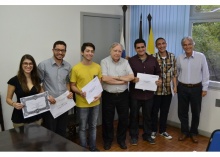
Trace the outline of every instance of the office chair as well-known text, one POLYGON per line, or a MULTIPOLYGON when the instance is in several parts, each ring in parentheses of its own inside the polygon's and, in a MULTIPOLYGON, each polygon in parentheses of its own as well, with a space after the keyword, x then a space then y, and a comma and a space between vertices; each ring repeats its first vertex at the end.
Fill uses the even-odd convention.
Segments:
POLYGON ((3 114, 2 107, 1 98, 1 94, 0 96, 0 119, 1 131, 4 131, 5 130, 4 125, 3 114))
POLYGON ((220 129, 216 129, 218 130, 214 130, 211 135, 208 145, 206 150, 207 152, 220 151, 220 129))

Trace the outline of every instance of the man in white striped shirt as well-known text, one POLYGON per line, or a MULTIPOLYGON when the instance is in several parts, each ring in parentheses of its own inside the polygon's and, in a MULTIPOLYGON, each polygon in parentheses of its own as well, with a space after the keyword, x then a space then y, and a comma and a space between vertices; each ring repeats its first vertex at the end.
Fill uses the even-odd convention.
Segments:
POLYGON ((178 116, 180 120, 181 124, 181 134, 178 139, 180 141, 184 141, 188 137, 190 137, 193 143, 198 143, 197 134, 198 136, 198 129, 200 117, 202 99, 207 93, 209 81, 209 72, 207 63, 206 58, 204 54, 193 50, 195 44, 191 36, 187 37, 184 37, 181 42, 183 48, 185 53, 181 55, 177 58, 177 62, 178 84, 177 88, 178 96, 178 116), (189 106, 191 106, 192 119, 191 123, 191 127, 189 129, 189 118, 188 114, 189 110, 189 106))

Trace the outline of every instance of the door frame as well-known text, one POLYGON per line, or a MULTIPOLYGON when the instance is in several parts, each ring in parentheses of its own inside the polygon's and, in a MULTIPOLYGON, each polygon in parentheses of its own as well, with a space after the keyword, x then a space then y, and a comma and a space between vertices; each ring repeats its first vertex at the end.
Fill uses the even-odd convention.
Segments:
MULTIPOLYGON (((83 28, 83 20, 84 16, 91 16, 96 17, 113 18, 120 19, 120 32, 122 31, 122 27, 123 25, 122 20, 123 16, 121 15, 104 14, 98 13, 83 12, 80 12, 80 27, 83 28)), ((83 35, 84 31, 83 33, 84 30, 83 29, 79 29, 81 30, 80 34, 81 38, 80 42, 82 46, 83 42, 83 37, 84 33, 83 35)))

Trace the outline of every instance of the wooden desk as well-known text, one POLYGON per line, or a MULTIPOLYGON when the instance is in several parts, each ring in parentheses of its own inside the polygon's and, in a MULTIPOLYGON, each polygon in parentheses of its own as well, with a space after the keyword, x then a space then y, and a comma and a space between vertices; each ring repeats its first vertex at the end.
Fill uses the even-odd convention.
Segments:
POLYGON ((80 146, 65 138, 45 128, 34 123, 31 123, 31 124, 17 128, 12 129, 1 132, 0 133, 0 151, 88 151, 87 149, 80 146))

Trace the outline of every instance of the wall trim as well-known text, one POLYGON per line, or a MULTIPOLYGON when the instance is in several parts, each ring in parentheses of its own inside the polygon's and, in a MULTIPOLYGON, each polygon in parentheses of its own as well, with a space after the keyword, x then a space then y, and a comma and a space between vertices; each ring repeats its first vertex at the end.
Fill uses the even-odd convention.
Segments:
MULTIPOLYGON (((175 122, 168 120, 167 119, 167 124, 174 127, 180 128, 180 123, 175 122)), ((209 136, 210 138, 212 133, 198 129, 200 135, 202 135, 209 138, 209 136)))

